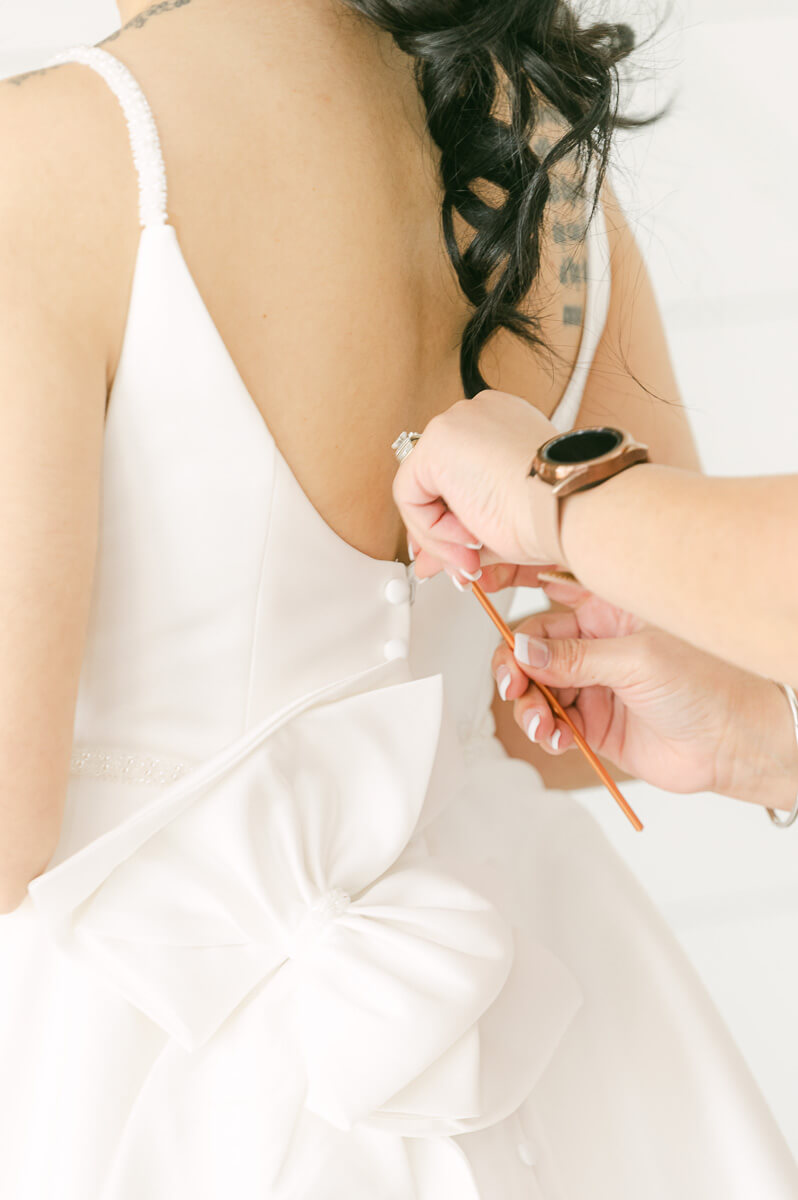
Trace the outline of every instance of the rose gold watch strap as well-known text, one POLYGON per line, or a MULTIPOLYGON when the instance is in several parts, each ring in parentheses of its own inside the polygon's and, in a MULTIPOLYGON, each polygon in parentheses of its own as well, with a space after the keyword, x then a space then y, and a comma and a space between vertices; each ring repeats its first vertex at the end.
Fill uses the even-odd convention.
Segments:
POLYGON ((550 484, 544 482, 536 475, 529 480, 529 495, 536 542, 541 551, 541 562, 554 563, 563 566, 567 565, 564 551, 560 537, 560 501, 550 484))

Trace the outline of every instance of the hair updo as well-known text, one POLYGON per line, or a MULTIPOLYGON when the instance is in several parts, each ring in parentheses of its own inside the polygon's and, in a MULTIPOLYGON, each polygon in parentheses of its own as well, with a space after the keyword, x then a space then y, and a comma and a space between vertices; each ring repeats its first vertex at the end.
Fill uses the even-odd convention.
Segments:
POLYGON ((579 164, 583 189, 593 167, 593 207, 605 175, 614 129, 646 123, 618 117, 618 64, 634 47, 633 31, 624 24, 596 23, 582 28, 565 0, 343 0, 392 36, 400 49, 415 58, 415 76, 425 105, 429 131, 441 153, 442 221, 446 245, 461 288, 474 309, 464 331, 460 353, 460 372, 467 397, 489 386, 479 371, 480 353, 493 332, 503 326, 533 346, 542 345, 537 320, 519 309, 540 269, 542 224, 550 190, 549 170, 568 156, 579 164), (539 157, 531 143, 541 110, 541 98, 564 118, 570 128, 539 157), (478 197, 472 185, 483 180, 500 189, 504 201, 495 206, 478 197), (455 236, 455 212, 475 233, 462 251, 455 236), (510 119, 500 120, 494 112, 497 99, 503 100, 510 119))

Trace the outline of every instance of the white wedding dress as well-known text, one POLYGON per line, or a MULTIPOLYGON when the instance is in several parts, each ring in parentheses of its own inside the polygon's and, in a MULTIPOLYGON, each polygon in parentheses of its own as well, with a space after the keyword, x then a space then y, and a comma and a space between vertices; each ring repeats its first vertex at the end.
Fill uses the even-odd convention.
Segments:
MULTIPOLYGON (((101 47, 75 47, 51 61, 81 61, 104 75, 125 109, 141 183, 141 236, 125 339, 107 414, 99 554, 76 714, 73 762, 60 845, 20 908, 0 920, 0 1198, 17 1200, 797 1200, 798 1173, 778 1127, 700 981, 663 920, 584 808, 568 794, 546 791, 532 766, 508 757, 492 732, 490 659, 498 637, 479 604, 442 575, 416 589, 411 569, 358 552, 330 529, 303 493, 249 395, 196 288, 167 215, 165 175, 152 113, 127 68, 101 47)), ((591 280, 580 360, 555 420, 570 426, 607 311, 607 237, 600 211, 589 233, 591 280)))

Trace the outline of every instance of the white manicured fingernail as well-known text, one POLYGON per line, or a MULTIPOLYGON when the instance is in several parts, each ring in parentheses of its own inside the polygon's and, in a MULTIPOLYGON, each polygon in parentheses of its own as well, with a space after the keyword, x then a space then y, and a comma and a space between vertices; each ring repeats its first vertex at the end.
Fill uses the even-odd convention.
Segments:
POLYGON ((475 543, 466 543, 465 545, 470 548, 477 550, 482 550, 484 543, 482 542, 475 543))
POLYGON ((558 749, 561 737, 561 732, 558 728, 552 736, 550 740, 550 744, 553 751, 558 749))
POLYGON ((532 638, 525 634, 516 632, 514 636, 514 655, 517 660, 529 666, 538 667, 543 667, 548 664, 550 657, 550 651, 546 642, 540 639, 532 638))
POLYGON ((500 696, 503 701, 506 700, 509 687, 512 680, 512 674, 506 666, 501 666, 497 673, 497 685, 500 696))
POLYGON ((471 581, 477 581, 482 575, 482 569, 480 568, 476 574, 471 574, 461 568, 459 570, 461 575, 465 578, 471 581))
POLYGON ((409 558, 411 563, 415 561, 415 555, 410 541, 408 538, 407 545, 409 558))
POLYGON ((526 733, 528 737, 532 742, 536 742, 536 735, 540 724, 541 718, 540 713, 535 713, 526 724, 526 733))
POLYGON ((463 584, 459 581, 455 575, 449 575, 452 582, 457 589, 462 592, 466 590, 463 584))

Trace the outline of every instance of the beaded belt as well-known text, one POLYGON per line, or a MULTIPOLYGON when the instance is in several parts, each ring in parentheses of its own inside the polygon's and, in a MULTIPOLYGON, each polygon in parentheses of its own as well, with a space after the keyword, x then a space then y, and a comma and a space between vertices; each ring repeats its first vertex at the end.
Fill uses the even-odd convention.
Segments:
MULTIPOLYGON (((172 756, 161 754, 148 754, 116 748, 82 747, 74 750, 71 757, 70 776, 99 778, 107 780, 149 785, 167 785, 175 781, 197 764, 172 756)), ((458 731, 467 763, 487 754, 503 756, 505 752, 497 738, 492 734, 478 730, 474 732, 461 726, 458 731)))

